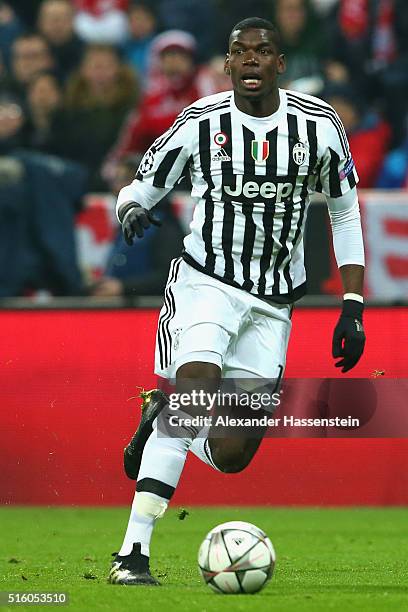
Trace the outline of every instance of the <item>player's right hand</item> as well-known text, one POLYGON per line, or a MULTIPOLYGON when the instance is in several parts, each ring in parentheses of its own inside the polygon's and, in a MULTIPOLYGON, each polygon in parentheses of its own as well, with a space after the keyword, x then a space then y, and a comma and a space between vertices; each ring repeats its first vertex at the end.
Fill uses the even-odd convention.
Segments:
POLYGON ((122 232, 125 240, 128 245, 132 246, 135 235, 139 238, 142 238, 145 230, 149 228, 151 224, 158 226, 161 226, 161 221, 154 216, 151 212, 135 202, 128 210, 125 215, 122 222, 122 232))

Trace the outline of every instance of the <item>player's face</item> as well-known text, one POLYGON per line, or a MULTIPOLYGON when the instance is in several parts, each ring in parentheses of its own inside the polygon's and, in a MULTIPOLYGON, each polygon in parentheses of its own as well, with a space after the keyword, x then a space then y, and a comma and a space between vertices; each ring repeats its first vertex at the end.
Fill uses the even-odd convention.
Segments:
POLYGON ((262 29, 249 29, 242 31, 238 30, 233 33, 230 43, 230 49, 225 62, 225 72, 231 76, 234 91, 242 97, 256 99, 266 97, 277 89, 277 76, 285 71, 285 62, 283 54, 280 54, 274 41, 272 32, 262 29))

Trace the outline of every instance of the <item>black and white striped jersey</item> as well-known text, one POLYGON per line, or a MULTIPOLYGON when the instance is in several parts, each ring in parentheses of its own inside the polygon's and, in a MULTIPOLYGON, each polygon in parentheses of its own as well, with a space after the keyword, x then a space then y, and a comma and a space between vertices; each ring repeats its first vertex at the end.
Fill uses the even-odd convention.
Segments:
POLYGON ((257 295, 280 302, 291 302, 304 295, 306 287, 303 238, 310 192, 318 191, 335 198, 346 193, 355 186, 358 180, 342 123, 333 108, 318 98, 280 89, 280 107, 272 116, 258 118, 245 114, 236 108, 233 92, 225 92, 201 99, 185 109, 166 133, 156 140, 144 156, 133 183, 123 189, 119 197, 117 211, 125 203, 132 200, 151 209, 176 183, 186 166, 190 171, 193 197, 196 203, 190 234, 184 240, 184 259, 202 272, 257 295))

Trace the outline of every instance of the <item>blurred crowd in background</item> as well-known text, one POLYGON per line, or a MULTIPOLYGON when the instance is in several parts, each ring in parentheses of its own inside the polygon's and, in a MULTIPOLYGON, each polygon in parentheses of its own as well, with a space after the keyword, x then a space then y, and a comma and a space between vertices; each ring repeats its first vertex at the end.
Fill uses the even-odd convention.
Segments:
POLYGON ((117 193, 121 186, 131 181, 141 155, 171 124, 184 107, 200 97, 232 88, 222 68, 231 26, 248 15, 271 19, 280 30, 288 67, 280 86, 322 97, 335 107, 344 124, 360 178, 360 188, 407 188, 408 182, 408 2, 404 0, 251 0, 149 0, 8 0, 0 2, 0 296, 28 295, 42 288, 55 295, 82 295, 161 294, 170 258, 180 253, 183 231, 166 200, 157 209, 168 227, 165 241, 152 231, 143 245, 127 251, 119 234, 105 270, 98 282, 87 283, 78 267, 74 231, 75 218, 82 206, 84 194, 91 192, 117 193), (114 265, 123 260, 127 265, 114 265))

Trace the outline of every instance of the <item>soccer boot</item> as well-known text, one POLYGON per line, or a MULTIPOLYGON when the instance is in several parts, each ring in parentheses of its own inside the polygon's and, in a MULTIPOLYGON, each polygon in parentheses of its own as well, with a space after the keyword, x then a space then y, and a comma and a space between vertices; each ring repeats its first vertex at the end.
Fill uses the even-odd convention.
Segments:
POLYGON ((168 402, 166 394, 160 390, 154 389, 140 394, 143 400, 142 405, 142 416, 138 427, 134 435, 129 443, 124 450, 124 469, 127 476, 133 480, 137 479, 143 452, 145 445, 153 429, 152 425, 154 420, 168 402))
POLYGON ((112 584, 129 585, 142 585, 159 586, 160 584, 155 577, 151 575, 149 567, 149 558, 141 553, 141 547, 140 543, 135 543, 131 553, 126 556, 120 556, 118 553, 113 561, 108 578, 108 582, 112 584))

